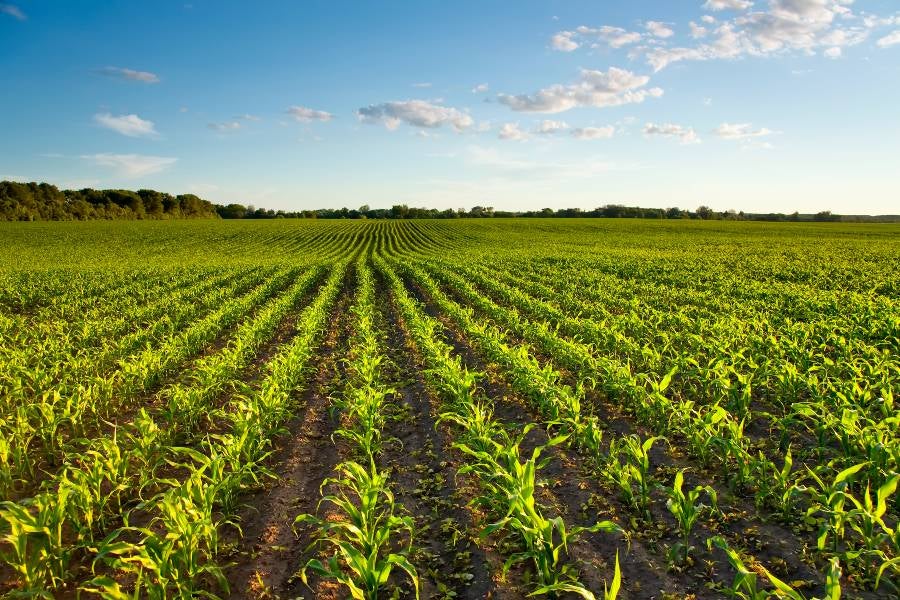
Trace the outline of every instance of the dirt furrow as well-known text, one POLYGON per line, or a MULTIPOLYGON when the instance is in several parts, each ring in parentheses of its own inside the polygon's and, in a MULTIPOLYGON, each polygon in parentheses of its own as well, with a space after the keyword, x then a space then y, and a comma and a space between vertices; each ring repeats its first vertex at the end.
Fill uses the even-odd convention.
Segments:
POLYGON ((294 519, 301 513, 315 513, 320 497, 320 485, 333 471, 339 459, 330 435, 338 425, 331 412, 330 394, 341 377, 342 350, 346 347, 346 315, 351 298, 347 279, 340 299, 330 321, 330 325, 319 350, 319 360, 309 386, 299 397, 297 415, 285 425, 285 434, 276 440, 271 461, 276 477, 270 485, 247 498, 239 522, 243 535, 236 540, 231 559, 235 564, 228 572, 231 598, 249 599, 302 597, 310 592, 295 575, 307 559, 307 548, 312 540, 308 535, 297 538, 293 528, 294 519))
POLYGON ((452 444, 445 431, 435 427, 437 408, 422 378, 422 367, 416 356, 415 348, 393 303, 387 296, 383 283, 379 277, 378 296, 385 320, 389 356, 392 360, 397 409, 396 420, 389 433, 397 439, 397 443, 388 444, 383 455, 384 464, 392 469, 395 497, 414 518, 416 525, 416 553, 412 560, 419 570, 422 598, 444 598, 475 599, 496 597, 485 553, 476 543, 471 517, 465 508, 466 500, 455 482, 456 463, 448 450, 452 444))

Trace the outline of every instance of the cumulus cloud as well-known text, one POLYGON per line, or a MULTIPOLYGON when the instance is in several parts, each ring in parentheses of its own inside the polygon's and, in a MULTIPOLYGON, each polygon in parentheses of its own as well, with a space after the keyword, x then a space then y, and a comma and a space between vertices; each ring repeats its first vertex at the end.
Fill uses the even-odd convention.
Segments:
POLYGON ((575 32, 571 31, 562 31, 552 36, 551 41, 551 47, 556 50, 566 52, 570 52, 580 47, 580 44, 574 41, 575 32))
POLYGON ((519 123, 504 123, 501 127, 498 134, 498 138, 502 140, 513 141, 523 141, 528 139, 529 135, 519 127, 519 123))
POLYGON ((126 80, 152 84, 159 83, 160 79, 157 75, 151 72, 134 70, 133 69, 116 67, 109 66, 99 70, 99 73, 106 76, 126 80))
POLYGON ((701 140, 693 128, 683 126, 669 123, 665 124, 661 124, 647 123, 642 130, 645 136, 659 136, 663 137, 676 138, 683 144, 690 144, 699 143, 701 140))
POLYGON ((715 11, 730 10, 741 11, 749 9, 754 3, 750 0, 707 0, 703 6, 704 9, 715 11))
POLYGON ((489 85, 486 83, 482 83, 477 85, 472 89, 472 93, 474 94, 478 94, 487 92, 489 89, 489 85))
POLYGON ((565 121, 549 120, 542 120, 533 128, 533 133, 541 135, 548 135, 556 133, 563 130, 568 129, 569 125, 565 121))
POLYGON ((691 37, 695 39, 699 39, 704 38, 708 33, 708 29, 692 21, 689 24, 691 33, 691 37))
POLYGON ((577 107, 594 107, 601 108, 642 102, 646 99, 663 96, 663 90, 659 88, 646 88, 651 78, 622 69, 611 67, 607 72, 583 69, 577 82, 569 85, 558 84, 539 90, 533 94, 511 95, 502 94, 497 97, 499 101, 513 110, 523 112, 558 113, 577 107))
POLYGON ((647 21, 644 26, 650 34, 655 37, 664 39, 673 36, 675 32, 666 23, 655 21, 647 21))
POLYGON ((394 130, 404 123, 410 126, 428 129, 440 128, 445 125, 459 132, 472 127, 474 121, 471 116, 457 109, 421 100, 409 100, 388 102, 372 105, 358 109, 357 114, 360 121, 371 124, 383 124, 387 129, 394 130))
POLYGON ((18 20, 23 21, 27 19, 27 18, 23 11, 17 6, 12 4, 6 3, 0 3, 0 14, 5 14, 10 16, 18 20))
POLYGON ((126 136, 131 137, 153 137, 158 135, 153 122, 148 120, 141 119, 138 115, 134 114, 115 116, 109 113, 101 113, 94 116, 95 122, 104 127, 126 136))
POLYGON ((751 123, 740 123, 736 124, 724 123, 714 130, 714 134, 723 139, 730 140, 747 140, 753 138, 758 138, 771 135, 777 132, 767 128, 753 129, 751 123))
POLYGON ((704 6, 711 10, 748 10, 731 19, 720 22, 704 19, 705 23, 716 26, 711 30, 697 26, 692 27, 692 32, 697 39, 709 36, 709 41, 693 47, 677 47, 659 46, 641 48, 648 62, 657 72, 675 62, 738 58, 744 56, 766 57, 792 51, 810 54, 823 50, 829 58, 836 58, 843 49, 863 42, 880 21, 871 19, 858 19, 849 7, 851 0, 769 0, 766 10, 750 10, 751 3, 732 0, 712 0, 704 6))
POLYGON ((643 37, 642 33, 628 31, 619 27, 603 26, 596 28, 581 26, 572 31, 562 31, 554 35, 551 39, 551 47, 560 51, 570 52, 578 48, 585 42, 594 48, 604 45, 614 48, 618 48, 639 42, 643 37))
POLYGON ((842 55, 842 49, 839 47, 831 47, 824 51, 824 56, 831 59, 839 59, 842 55))
POLYGON ((157 173, 166 169, 176 162, 176 158, 131 154, 122 154, 101 153, 90 155, 82 155, 81 158, 101 167, 113 169, 117 175, 126 178, 137 178, 157 173))
POLYGON ((895 45, 900 44, 900 30, 897 30, 879 39, 876 43, 878 47, 883 48, 887 48, 895 45))
POLYGON ((591 127, 577 128, 572 130, 572 136, 577 139, 586 140, 605 139, 612 138, 615 132, 614 126, 605 126, 603 127, 591 127))
POLYGON ((301 106, 294 105, 288 108, 286 112, 298 121, 307 123, 315 121, 326 122, 333 119, 333 115, 330 113, 325 111, 317 110, 301 106))

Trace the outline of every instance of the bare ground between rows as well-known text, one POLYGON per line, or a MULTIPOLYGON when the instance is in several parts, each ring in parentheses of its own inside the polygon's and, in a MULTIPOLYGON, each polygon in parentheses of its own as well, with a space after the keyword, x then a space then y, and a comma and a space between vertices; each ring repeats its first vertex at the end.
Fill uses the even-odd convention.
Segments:
MULTIPOLYGON (((683 574, 667 571, 664 562, 657 557, 655 551, 636 538, 629 544, 619 537, 603 532, 585 534, 583 538, 571 546, 569 555, 580 567, 581 581, 598 593, 611 579, 617 549, 623 578, 623 598, 652 598, 690 594, 693 598, 720 597, 683 574)), ((548 517, 562 516, 568 525, 590 526, 599 521, 609 519, 628 529, 628 508, 602 486, 583 457, 560 446, 547 448, 545 455, 552 459, 540 473, 540 478, 549 484, 541 491, 541 501, 551 512, 548 517)), ((550 437, 539 416, 511 388, 496 365, 485 363, 453 321, 436 308, 421 288, 408 281, 410 289, 424 305, 427 312, 443 324, 448 341, 469 367, 488 375, 482 381, 482 390, 492 402, 495 417, 514 431, 521 431, 528 423, 536 425, 522 441, 522 456, 530 456, 534 449, 547 443, 550 437)))
POLYGON ((238 514, 242 535, 235 535, 229 540, 234 549, 227 558, 235 564, 227 571, 231 599, 294 598, 307 596, 311 591, 294 577, 305 561, 311 537, 298 538, 293 529, 294 519, 301 513, 316 513, 322 482, 332 474, 338 459, 331 436, 337 425, 330 410, 329 396, 341 374, 341 350, 347 343, 346 315, 350 300, 349 275, 345 279, 342 294, 329 318, 329 327, 319 348, 319 358, 310 379, 312 383, 297 399, 298 413, 284 426, 286 433, 274 440, 274 451, 269 461, 276 477, 266 488, 249 495, 244 500, 245 508, 238 514))
MULTIPOLYGON (((720 472, 712 469, 703 469, 678 449, 684 445, 684 441, 670 435, 672 444, 668 453, 664 442, 657 443, 650 452, 656 476, 664 487, 670 487, 677 471, 685 468, 685 489, 691 489, 696 485, 710 485, 717 490, 723 515, 697 524, 690 543, 696 548, 693 566, 685 572, 698 580, 712 581, 730 586, 734 573, 719 550, 711 552, 706 549, 706 539, 713 535, 723 535, 732 546, 748 553, 782 579, 800 584, 805 594, 824 594, 824 576, 812 563, 811 550, 794 529, 764 518, 753 503, 722 486, 720 472)), ((643 439, 656 435, 651 429, 636 422, 636 418, 597 390, 586 389, 586 400, 605 428, 619 436, 636 433, 643 439)), ((664 527, 650 525, 642 531, 634 531, 659 545, 659 561, 667 561, 664 546, 676 543, 680 536, 675 534, 675 521, 665 506, 667 497, 663 489, 656 489, 650 506, 654 523, 664 527)), ((559 365, 539 349, 502 327, 511 343, 529 345, 541 365, 552 364, 561 375, 564 383, 575 386, 579 378, 559 365)), ((854 590, 856 597, 870 599, 890 598, 889 594, 854 590)), ((450 298, 466 306, 466 301, 447 285, 444 289, 450 298)), ((491 318, 473 306, 478 316, 492 323, 491 318)), ((417 293, 425 299, 425 292, 419 288, 417 293)), ((444 319, 452 329, 456 324, 444 319)), ((814 535, 806 530, 803 535, 814 535)))
MULTIPOLYGON (((464 507, 467 500, 456 486, 455 475, 458 463, 448 450, 452 443, 445 430, 434 427, 437 414, 435 403, 424 382, 421 363, 412 340, 393 300, 389 298, 382 277, 376 276, 377 296, 387 335, 388 354, 394 371, 392 379, 397 390, 398 420, 387 433, 399 439, 399 444, 388 444, 383 455, 383 464, 390 467, 396 499, 415 520, 416 530, 414 563, 419 571, 422 598, 458 598, 464 600, 499 597, 495 590, 487 555, 476 542, 471 516, 464 507)), ((500 560, 492 557, 495 564, 500 560)))

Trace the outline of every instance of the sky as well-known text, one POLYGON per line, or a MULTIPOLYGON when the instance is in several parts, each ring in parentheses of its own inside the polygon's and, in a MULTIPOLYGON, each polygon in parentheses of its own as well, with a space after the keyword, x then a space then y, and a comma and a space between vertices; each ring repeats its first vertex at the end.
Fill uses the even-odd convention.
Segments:
POLYGON ((73 2, 16 0, 0 4, 0 179, 49 182, 64 188, 148 188, 276 209, 408 205, 446 209, 478 205, 510 210, 628 205, 774 212, 900 213, 900 4, 895 0, 610 0, 302 1, 73 2))

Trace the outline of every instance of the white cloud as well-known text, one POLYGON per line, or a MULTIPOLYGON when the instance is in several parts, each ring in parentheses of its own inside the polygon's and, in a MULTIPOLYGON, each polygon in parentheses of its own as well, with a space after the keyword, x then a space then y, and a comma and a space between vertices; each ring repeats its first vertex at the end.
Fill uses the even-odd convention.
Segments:
POLYGON ((142 119, 135 114, 116 116, 109 113, 102 113, 94 115, 94 120, 103 127, 107 128, 129 137, 153 137, 158 135, 153 122, 151 121, 142 119))
POLYGON ((504 123, 501 127, 498 134, 498 138, 502 140, 515 141, 523 141, 529 138, 529 136, 525 131, 521 130, 518 123, 504 123))
POLYGON ((261 121, 261 118, 258 116, 250 114, 245 114, 234 117, 234 118, 247 121, 252 121, 256 122, 261 121))
POLYGON ((567 85, 557 84, 528 95, 499 95, 498 100, 513 110, 524 112, 558 113, 577 107, 609 107, 642 102, 648 97, 653 98, 663 96, 663 90, 659 88, 645 88, 651 79, 623 69, 611 67, 607 72, 582 69, 578 83, 567 85))
POLYGON ((711 25, 716 24, 717 21, 716 18, 710 15, 703 15, 700 20, 704 23, 711 25))
POLYGON ((715 11, 730 10, 741 11, 749 9, 753 4, 752 0, 707 0, 703 6, 704 9, 715 11))
POLYGON ((533 133, 543 135, 553 134, 563 130, 568 129, 569 125, 565 121, 547 120, 543 120, 537 124, 533 130, 533 133))
POLYGON ((604 26, 594 29, 583 26, 576 29, 579 35, 587 37, 593 37, 607 44, 613 48, 618 48, 639 42, 643 38, 642 34, 635 32, 631 32, 618 27, 608 26, 604 26))
POLYGON ((27 18, 23 11, 17 6, 12 4, 4 3, 0 3, 0 14, 5 14, 11 16, 16 19, 22 21, 26 20, 27 18))
POLYGON ((644 26, 652 36, 663 39, 668 38, 674 35, 674 31, 665 23, 656 21, 647 21, 644 26))
POLYGON ((723 139, 730 140, 747 140, 753 138, 759 138, 775 134, 776 132, 767 128, 753 129, 751 123, 741 123, 737 124, 723 123, 714 130, 714 134, 723 139))
POLYGON ((606 126, 602 127, 593 127, 577 128, 572 130, 572 136, 577 139, 586 140, 605 139, 612 138, 615 132, 615 128, 612 126, 606 126))
POLYGON ((412 87, 417 88, 428 88, 432 87, 432 83, 430 82, 418 82, 412 84, 412 87))
MULTIPOLYGON (((646 47, 642 49, 648 63, 657 71, 679 61, 701 61, 719 59, 733 59, 745 56, 765 57, 793 51, 812 54, 823 50, 830 59, 836 57, 838 50, 862 43, 879 21, 871 19, 858 19, 849 8, 852 0, 769 0, 766 10, 749 11, 738 15, 732 19, 718 23, 712 31, 708 42, 692 47, 646 47)), ((712 9, 739 8, 744 6, 744 2, 708 2, 706 7, 712 9)))
POLYGON ((647 123, 642 130, 645 136, 658 136, 676 138, 683 144, 690 144, 699 143, 701 140, 693 128, 683 126, 674 124, 661 124, 647 123))
POLYGON ((578 48, 581 45, 573 40, 576 34, 572 31, 562 31, 552 36, 551 41, 551 47, 556 50, 566 52, 571 52, 578 48))
POLYGON ((120 176, 126 178, 137 178, 157 173, 166 169, 176 162, 176 158, 131 154, 122 154, 101 153, 90 155, 82 155, 81 158, 101 167, 111 168, 120 176))
POLYGON ((242 128, 242 125, 239 121, 235 120, 221 123, 208 123, 207 128, 217 131, 222 132, 236 131, 242 128))
POLYGON ((421 100, 408 100, 388 102, 361 108, 357 112, 358 117, 363 123, 382 124, 391 131, 397 128, 403 123, 415 127, 431 129, 438 128, 446 125, 459 132, 472 127, 474 122, 471 116, 457 109, 421 100))
POLYGON ((893 32, 888 35, 881 38, 876 42, 876 45, 881 48, 887 48, 895 45, 900 44, 900 30, 898 30, 893 32))
POLYGON ((824 56, 831 59, 839 59, 842 55, 842 49, 839 47, 831 47, 824 51, 824 56))
POLYGON ((699 39, 703 38, 707 36, 708 32, 707 28, 704 27, 692 21, 689 24, 691 33, 691 37, 695 39, 699 39))
POLYGON ((288 108, 286 112, 292 116, 298 121, 307 123, 315 121, 324 122, 330 121, 333 119, 333 115, 327 111, 316 110, 309 108, 295 105, 288 108))
POLYGON ((104 68, 99 71, 100 74, 111 77, 133 81, 152 84, 159 83, 160 79, 156 74, 145 71, 141 71, 125 68, 113 67, 109 66, 104 68))
POLYGON ((472 90, 472 93, 475 94, 484 93, 488 91, 490 86, 486 83, 476 85, 472 90))
POLYGON ((589 43, 591 47, 597 48, 602 44, 616 49, 631 44, 637 43, 643 38, 642 34, 635 32, 630 32, 622 28, 610 26, 602 26, 598 28, 593 28, 585 26, 580 26, 573 31, 563 31, 556 34, 551 38, 551 45, 555 50, 570 52, 578 48, 584 43, 589 43))

